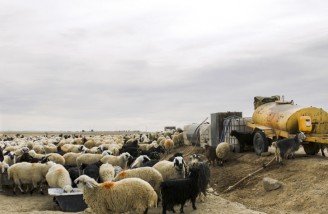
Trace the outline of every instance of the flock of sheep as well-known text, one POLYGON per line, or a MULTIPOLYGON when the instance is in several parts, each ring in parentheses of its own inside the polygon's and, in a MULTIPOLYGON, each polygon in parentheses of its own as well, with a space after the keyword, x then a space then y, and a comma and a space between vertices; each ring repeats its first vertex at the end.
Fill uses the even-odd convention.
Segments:
MULTIPOLYGON (((195 154, 186 159, 186 155, 181 153, 170 154, 174 148, 184 145, 182 132, 178 131, 171 135, 165 135, 161 132, 157 135, 136 134, 123 136, 119 135, 110 135, 87 137, 78 136, 26 137, 7 138, 3 136, 0 142, 0 166, 3 173, 8 173, 8 179, 14 182, 12 192, 16 194, 16 187, 23 193, 29 192, 31 194, 39 188, 41 195, 45 187, 56 188, 61 188, 66 192, 72 192, 75 187, 83 189, 83 197, 88 206, 96 213, 120 213, 130 211, 134 213, 147 213, 149 208, 156 207, 161 201, 164 214, 168 210, 174 211, 174 205, 181 205, 180 212, 182 212, 186 201, 191 200, 193 209, 196 209, 195 202, 197 196, 206 195, 206 189, 208 185, 210 176, 209 165, 195 154)), ((217 154, 221 155, 223 150, 217 149, 217 154)), ((218 156, 219 160, 224 161, 225 157, 218 156)))

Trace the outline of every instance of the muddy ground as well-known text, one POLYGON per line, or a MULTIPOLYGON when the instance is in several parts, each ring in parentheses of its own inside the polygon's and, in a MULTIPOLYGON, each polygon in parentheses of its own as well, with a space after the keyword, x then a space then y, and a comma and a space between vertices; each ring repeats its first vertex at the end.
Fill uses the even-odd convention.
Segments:
MULTIPOLYGON (((328 213, 328 205, 327 201, 328 191, 328 177, 327 173, 328 165, 328 160, 320 154, 313 156, 307 156, 301 148, 297 153, 295 159, 285 161, 285 165, 281 166, 274 162, 262 171, 256 174, 243 182, 235 189, 229 192, 223 192, 229 187, 244 177, 260 168, 264 164, 269 162, 274 156, 260 157, 251 152, 243 153, 233 153, 230 159, 223 167, 211 166, 211 185, 212 189, 205 201, 196 203, 198 210, 193 211, 190 204, 186 204, 185 213, 201 214, 206 213, 210 213, 214 214, 219 213, 225 214, 236 213, 270 213, 274 214, 291 213, 328 213), (262 180, 265 177, 270 177, 276 179, 282 183, 282 188, 268 192, 263 189, 262 180)), ((32 196, 28 195, 19 195, 13 196, 8 189, 4 189, 0 194, 0 213, 23 213, 40 214, 63 213, 53 201, 51 196, 43 196, 36 194, 32 196)), ((186 154, 195 153, 203 153, 202 149, 198 147, 184 147, 177 150, 182 151, 186 154)), ((151 209, 149 213, 154 214, 161 213, 161 208, 151 209)), ((89 213, 89 210, 84 210, 83 214, 89 213)))

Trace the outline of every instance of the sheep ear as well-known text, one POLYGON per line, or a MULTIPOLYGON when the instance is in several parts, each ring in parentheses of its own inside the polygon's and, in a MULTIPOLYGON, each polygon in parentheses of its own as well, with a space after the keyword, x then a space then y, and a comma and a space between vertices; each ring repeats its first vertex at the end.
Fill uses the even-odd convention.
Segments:
POLYGON ((85 187, 92 188, 94 187, 91 183, 87 181, 85 184, 87 186, 85 187))

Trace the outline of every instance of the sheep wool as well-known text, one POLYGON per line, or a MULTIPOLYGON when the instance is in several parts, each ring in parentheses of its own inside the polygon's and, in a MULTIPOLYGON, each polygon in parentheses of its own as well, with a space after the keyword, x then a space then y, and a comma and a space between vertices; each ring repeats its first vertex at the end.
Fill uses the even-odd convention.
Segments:
MULTIPOLYGON (((174 162, 163 160, 164 161, 160 161, 153 166, 153 167, 161 173, 164 181, 171 179, 185 178, 185 166, 177 167, 176 166, 174 162)), ((181 156, 180 158, 182 158, 181 156)))
POLYGON ((108 155, 104 155, 106 156, 102 157, 100 161, 103 163, 109 163, 113 165, 114 166, 119 166, 123 169, 127 169, 127 164, 130 157, 131 159, 131 155, 127 152, 125 152, 118 156, 108 155))
POLYGON ((64 153, 63 157, 65 160, 65 165, 73 166, 77 166, 77 164, 76 159, 83 154, 79 153, 76 153, 70 152, 65 154, 64 153))
POLYGON ((116 213, 132 212, 133 213, 147 213, 148 208, 156 207, 157 203, 158 197, 156 193, 149 183, 139 178, 127 178, 117 182, 106 182, 99 184, 93 179, 85 175, 81 175, 80 177, 75 180, 75 183, 82 185, 83 189, 83 197, 86 203, 91 209, 95 213, 99 214, 116 213))
POLYGON ((230 146, 229 144, 225 142, 222 142, 218 144, 216 148, 216 154, 219 160, 219 163, 220 161, 222 166, 223 164, 223 162, 229 158, 230 152, 230 146))
POLYGON ((115 175, 115 169, 111 164, 107 163, 101 165, 99 171, 100 177, 102 182, 111 181, 114 179, 115 175))
POLYGON ((123 179, 135 177, 137 178, 141 178, 142 180, 146 181, 153 187, 159 197, 160 193, 160 186, 163 181, 163 178, 160 172, 154 168, 152 167, 141 167, 143 168, 138 168, 121 171, 115 178, 114 181, 118 181, 123 179))
MULTIPOLYGON (((40 192, 42 192, 42 184, 49 169, 51 167, 56 164, 51 161, 50 161, 45 164, 37 163, 29 163, 25 162, 17 163, 9 167, 7 171, 8 171, 8 180, 12 179, 22 192, 24 192, 22 189, 21 185, 24 184, 31 184, 33 185, 33 189, 31 191, 31 195, 36 188, 37 188, 38 184, 40 184, 40 192)), ((15 186, 13 191, 15 194, 15 189, 16 187, 15 186)))
POLYGON ((57 153, 50 153, 46 155, 48 157, 49 161, 53 161, 53 162, 58 164, 65 165, 65 160, 63 156, 57 153))
POLYGON ((58 188, 58 187, 64 189, 64 192, 72 192, 73 190, 72 186, 72 182, 68 171, 60 164, 55 164, 49 169, 46 175, 46 180, 49 186, 49 187, 58 188))
POLYGON ((168 155, 174 148, 174 144, 175 145, 173 140, 169 139, 166 139, 164 142, 164 147, 168 155))

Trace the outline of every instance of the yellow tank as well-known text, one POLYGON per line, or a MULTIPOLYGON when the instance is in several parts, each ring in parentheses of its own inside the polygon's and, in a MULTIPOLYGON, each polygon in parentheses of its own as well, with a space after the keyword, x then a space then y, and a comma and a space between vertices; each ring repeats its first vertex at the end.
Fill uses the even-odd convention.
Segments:
MULTIPOLYGON (((289 133, 296 133, 299 129, 299 125, 298 121, 301 116, 309 116, 304 118, 300 120, 305 120, 305 127, 306 125, 306 119, 310 118, 311 124, 311 128, 305 128, 305 131, 310 132, 314 134, 328 134, 328 113, 321 108, 311 107, 306 108, 296 105, 292 103, 276 102, 271 102, 262 105, 257 108, 254 112, 252 118, 253 122, 268 127, 285 131, 289 133)), ((300 127, 304 127, 304 125, 300 124, 300 127)))

